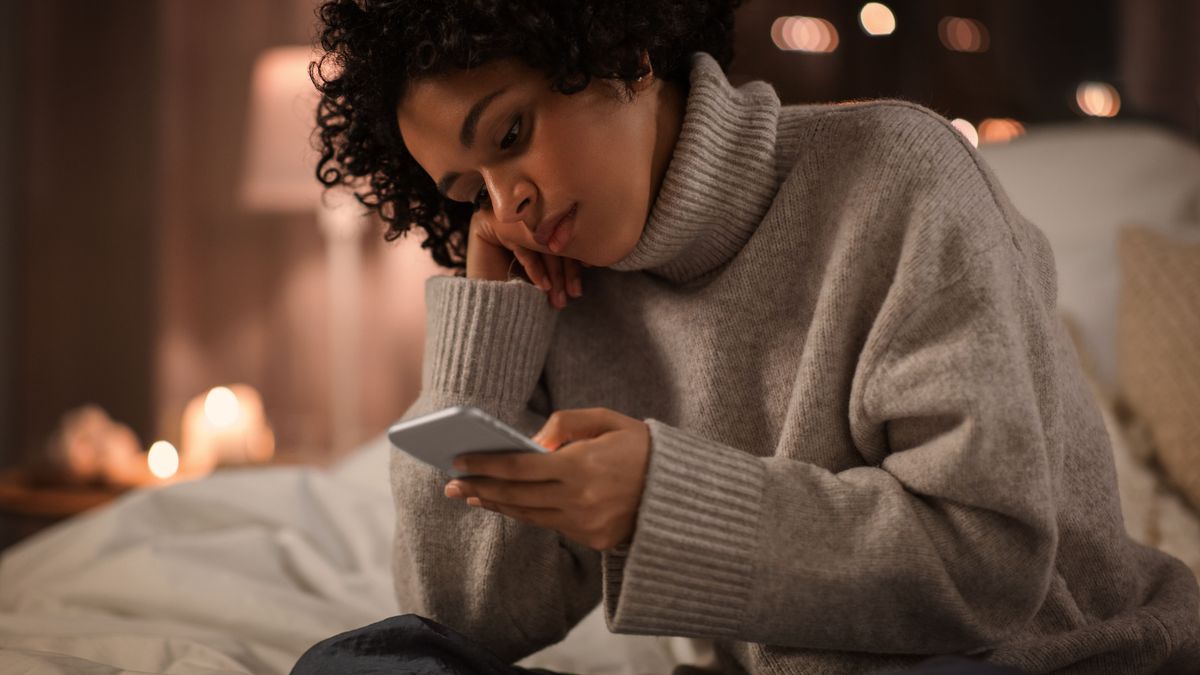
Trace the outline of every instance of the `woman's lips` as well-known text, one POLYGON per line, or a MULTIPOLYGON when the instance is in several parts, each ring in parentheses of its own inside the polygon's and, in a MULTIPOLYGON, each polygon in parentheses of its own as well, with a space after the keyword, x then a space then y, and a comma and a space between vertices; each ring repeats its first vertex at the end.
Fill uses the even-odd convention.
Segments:
POLYGON ((537 243, 544 246, 548 244, 559 221, 565 219, 575 207, 574 205, 566 212, 554 218, 548 218, 538 225, 534 234, 534 238, 537 243))
POLYGON ((561 237, 561 244, 557 246, 557 252, 561 252, 571 240, 573 236, 573 229, 577 207, 576 203, 551 233, 547 241, 547 245, 553 252, 555 249, 555 241, 556 237, 561 237))

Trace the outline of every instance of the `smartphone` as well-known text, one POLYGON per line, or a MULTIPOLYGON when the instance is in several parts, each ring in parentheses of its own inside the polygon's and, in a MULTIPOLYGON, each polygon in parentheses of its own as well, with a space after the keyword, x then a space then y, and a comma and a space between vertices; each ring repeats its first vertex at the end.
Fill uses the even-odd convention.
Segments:
POLYGON ((531 452, 548 453, 546 449, 513 428, 480 409, 472 406, 454 406, 395 424, 389 428, 388 438, 394 446, 415 458, 448 473, 453 477, 471 476, 453 468, 452 461, 460 454, 479 452, 531 452))

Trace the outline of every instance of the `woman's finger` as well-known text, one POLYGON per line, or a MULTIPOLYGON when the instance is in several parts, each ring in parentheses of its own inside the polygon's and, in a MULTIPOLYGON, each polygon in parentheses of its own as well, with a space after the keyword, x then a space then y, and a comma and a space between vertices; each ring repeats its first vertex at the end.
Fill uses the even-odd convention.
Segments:
POLYGON ((581 275, 580 263, 573 259, 566 258, 563 262, 565 285, 568 294, 572 297, 577 298, 581 296, 581 275))
POLYGON ((467 500, 468 505, 478 508, 482 508, 547 529, 554 529, 562 525, 563 513, 560 509, 546 508, 530 508, 497 503, 472 497, 467 500))
POLYGON ((549 291, 551 286, 541 259, 538 253, 517 245, 511 249, 514 255, 524 268, 529 279, 542 290, 549 291))
POLYGON ((575 501, 577 489, 560 481, 516 481, 492 478, 485 476, 472 477, 455 479, 452 483, 457 484, 465 499, 474 498, 487 502, 531 508, 560 508, 575 501))
POLYGON ((566 302, 565 291, 563 285, 563 258, 553 254, 542 253, 542 258, 552 285, 551 298, 554 305, 559 308, 565 307, 566 302))

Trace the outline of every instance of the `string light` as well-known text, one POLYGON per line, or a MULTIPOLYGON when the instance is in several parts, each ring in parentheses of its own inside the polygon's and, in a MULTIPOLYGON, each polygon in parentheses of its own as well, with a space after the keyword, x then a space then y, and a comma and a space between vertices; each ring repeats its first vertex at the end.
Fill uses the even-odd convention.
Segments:
POLYGON ((884 4, 877 2, 869 2, 862 7, 859 16, 860 25, 866 34, 874 36, 880 36, 891 35, 896 30, 896 20, 893 12, 884 4))
POLYGON ((980 122, 978 129, 980 144, 1004 143, 1025 134, 1025 126, 1018 121, 1010 118, 988 118, 980 122))
POLYGON ((1076 89, 1076 103, 1080 111, 1086 115, 1096 117, 1114 117, 1119 112, 1121 105, 1120 97, 1116 89, 1111 85, 1101 82, 1083 82, 1076 89))
POLYGON ((938 32, 940 40, 947 49, 959 52, 986 52, 990 44, 990 35, 985 25, 980 21, 968 18, 947 16, 941 19, 938 26, 938 32))
POLYGON ((800 51, 812 53, 830 53, 837 49, 839 38, 836 28, 827 20, 818 17, 798 16, 778 17, 773 23, 771 30, 772 40, 779 49, 787 51, 800 51))
POLYGON ((951 125, 966 137, 973 146, 978 147, 979 143, 979 134, 973 125, 967 120, 961 118, 957 118, 951 121, 951 125))

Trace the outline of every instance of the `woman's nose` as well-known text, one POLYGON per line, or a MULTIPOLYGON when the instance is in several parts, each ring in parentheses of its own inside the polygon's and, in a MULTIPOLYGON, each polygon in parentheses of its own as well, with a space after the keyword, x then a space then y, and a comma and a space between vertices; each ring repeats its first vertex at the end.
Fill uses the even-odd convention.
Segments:
POLYGON ((522 220, 531 234, 537 223, 534 217, 534 200, 536 196, 536 188, 527 180, 523 178, 518 178, 509 182, 502 176, 495 176, 494 185, 488 187, 492 197, 492 205, 497 218, 503 223, 515 223, 522 220))

